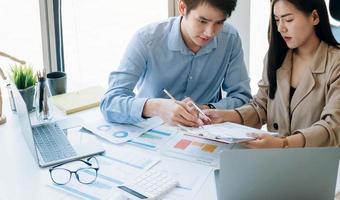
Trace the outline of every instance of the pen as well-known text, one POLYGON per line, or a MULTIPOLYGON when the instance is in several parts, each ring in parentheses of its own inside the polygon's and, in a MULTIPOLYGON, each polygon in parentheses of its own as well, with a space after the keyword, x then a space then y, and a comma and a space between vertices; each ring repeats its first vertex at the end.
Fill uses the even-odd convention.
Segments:
POLYGON ((194 107, 195 107, 198 112, 208 120, 211 121, 211 120, 208 116, 204 114, 204 113, 193 101, 191 102, 194 107))
POLYGON ((165 89, 163 89, 163 92, 169 97, 173 100, 176 101, 176 99, 165 89))
MULTIPOLYGON (((204 113, 192 100, 191 102, 192 104, 199 113, 206 119, 210 121, 212 120, 206 115, 204 113)), ((165 89, 163 89, 164 93, 168 95, 166 96, 168 96, 173 100, 177 100, 165 89)))

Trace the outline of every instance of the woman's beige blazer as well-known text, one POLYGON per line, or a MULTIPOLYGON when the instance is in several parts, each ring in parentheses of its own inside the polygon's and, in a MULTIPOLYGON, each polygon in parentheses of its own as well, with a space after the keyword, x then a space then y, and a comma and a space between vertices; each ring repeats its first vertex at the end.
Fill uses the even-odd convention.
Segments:
POLYGON ((262 80, 258 83, 259 89, 251 103, 237 109, 246 125, 259 128, 266 123, 269 131, 278 131, 280 135, 287 136, 298 133, 302 133, 306 140, 305 146, 339 146, 340 142, 340 50, 330 46, 321 41, 311 65, 302 77, 290 103, 290 82, 292 63, 292 50, 288 50, 286 57, 282 65, 277 71, 277 89, 274 99, 269 99, 268 94, 268 82, 266 68, 266 61, 262 80))

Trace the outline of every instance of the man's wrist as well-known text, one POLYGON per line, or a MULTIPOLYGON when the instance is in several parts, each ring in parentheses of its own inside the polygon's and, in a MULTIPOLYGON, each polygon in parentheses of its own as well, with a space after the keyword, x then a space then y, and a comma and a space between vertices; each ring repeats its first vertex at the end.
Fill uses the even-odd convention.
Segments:
POLYGON ((216 109, 216 108, 213 104, 207 103, 209 104, 203 104, 206 106, 210 109, 216 109))
POLYGON ((143 110, 142 117, 146 118, 151 117, 159 115, 158 114, 159 101, 156 99, 149 99, 145 102, 143 110))

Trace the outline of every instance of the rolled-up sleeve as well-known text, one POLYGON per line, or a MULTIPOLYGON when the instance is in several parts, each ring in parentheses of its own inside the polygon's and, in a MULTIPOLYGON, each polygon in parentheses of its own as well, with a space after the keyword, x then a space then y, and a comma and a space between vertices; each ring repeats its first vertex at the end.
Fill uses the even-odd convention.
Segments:
POLYGON ((109 80, 109 88, 102 99, 101 98, 100 107, 101 111, 104 117, 107 121, 121 123, 133 123, 138 122, 143 120, 142 115, 143 109, 147 98, 136 98, 133 91, 138 81, 145 71, 146 70, 147 56, 147 52, 145 46, 139 36, 137 32, 126 49, 127 49, 121 61, 120 65, 117 70, 110 73, 109 80))

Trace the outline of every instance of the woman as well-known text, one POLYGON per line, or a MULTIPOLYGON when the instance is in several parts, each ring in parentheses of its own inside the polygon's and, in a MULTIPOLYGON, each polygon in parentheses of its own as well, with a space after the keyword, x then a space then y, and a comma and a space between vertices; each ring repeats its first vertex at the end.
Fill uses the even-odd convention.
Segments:
POLYGON ((255 135, 256 140, 243 143, 250 148, 273 148, 296 147, 329 146, 339 146, 340 142, 340 52, 339 45, 332 34, 327 13, 327 9, 324 0, 273 0, 270 30, 270 42, 262 79, 259 83, 259 89, 252 102, 249 104, 234 110, 205 110, 205 114, 209 116, 214 123, 229 121, 259 128, 266 124, 269 131, 278 131, 281 137, 275 137, 265 134, 255 135))

